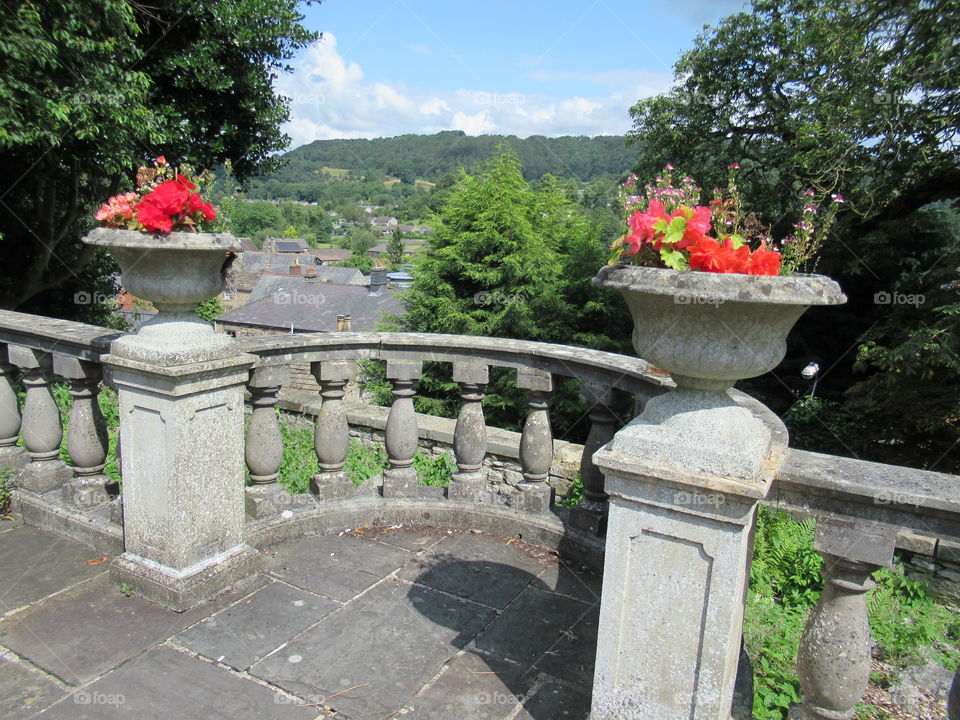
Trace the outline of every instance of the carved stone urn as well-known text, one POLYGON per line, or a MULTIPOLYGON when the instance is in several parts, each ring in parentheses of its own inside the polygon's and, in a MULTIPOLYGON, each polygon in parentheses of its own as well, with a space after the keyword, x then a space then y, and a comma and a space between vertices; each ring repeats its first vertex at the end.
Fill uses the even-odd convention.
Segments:
POLYGON ((615 443, 631 445, 631 453, 649 454, 660 463, 748 481, 760 479, 770 446, 770 427, 730 394, 735 381, 761 375, 775 368, 786 354, 786 336, 806 309, 814 305, 837 305, 847 301, 836 282, 824 276, 796 274, 789 276, 755 276, 688 271, 634 266, 603 267, 593 283, 621 291, 634 321, 633 346, 641 358, 669 372, 677 388, 650 400, 643 412, 618 434, 615 443))
POLYGON ((156 362, 159 358, 171 365, 210 360, 237 354, 233 342, 225 335, 215 333, 211 325, 197 317, 194 311, 200 303, 218 295, 224 288, 224 274, 241 246, 235 237, 226 233, 170 232, 162 235, 122 229, 96 228, 83 238, 84 243, 106 247, 121 266, 123 288, 137 297, 151 302, 159 311, 157 316, 145 323, 135 335, 126 336, 112 343, 111 353, 130 359, 156 362))

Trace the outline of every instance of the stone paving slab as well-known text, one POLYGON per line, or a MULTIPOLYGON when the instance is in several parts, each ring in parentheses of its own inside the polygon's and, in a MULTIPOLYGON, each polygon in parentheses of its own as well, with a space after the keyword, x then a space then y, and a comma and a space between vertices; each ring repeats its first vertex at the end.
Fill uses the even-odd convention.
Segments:
POLYGON ((602 576, 581 565, 557 558, 553 564, 548 566, 543 573, 539 576, 539 580, 549 589, 559 594, 567 595, 588 603, 599 603, 601 598, 602 582, 602 576))
POLYGON ((108 567, 107 563, 88 565, 88 561, 96 560, 100 555, 95 551, 28 526, 20 526, 3 533, 0 545, 0 575, 4 580, 0 593, 0 615, 36 602, 49 595, 105 572, 108 567))
POLYGON ((239 590, 184 613, 177 613, 136 596, 128 597, 121 593, 117 585, 106 574, 5 618, 0 623, 0 643, 70 685, 78 686, 89 681, 197 622, 210 613, 223 607, 256 589, 264 580, 260 577, 239 590))
POLYGON ((446 537, 421 556, 408 564, 400 574, 403 579, 418 583, 499 609, 504 608, 544 571, 544 564, 507 540, 483 534, 457 533, 446 537))
POLYGON ((341 692, 328 704, 352 720, 378 720, 401 708, 463 647, 491 620, 493 610, 419 586, 388 580, 309 630, 280 651, 254 665, 251 674, 269 681, 308 701, 319 702, 341 692))
POLYGON ((19 720, 30 717, 64 697, 67 693, 47 677, 36 671, 4 658, 0 658, 0 720, 19 720))
POLYGON ((590 720, 591 697, 589 692, 585 693, 575 690, 564 684, 554 681, 548 681, 524 703, 523 710, 517 715, 516 720, 590 720))
POLYGON ((469 718, 477 720, 508 720, 516 713, 522 698, 532 685, 534 678, 524 666, 497 658, 466 652, 453 660, 434 683, 410 703, 410 712, 402 716, 406 720, 450 720, 454 718, 469 718))
POLYGON ((535 663, 545 652, 549 650, 590 610, 591 606, 568 597, 533 587, 527 589, 510 605, 509 610, 495 620, 476 640, 476 646, 482 651, 528 665, 535 663))
POLYGON ((315 708, 302 708, 287 702, 275 691, 234 674, 213 664, 166 647, 158 647, 66 698, 39 716, 37 720, 106 720, 113 717, 128 720, 314 720, 323 715, 315 708))
POLYGON ((446 534, 434 527, 413 528, 402 527, 398 528, 386 528, 358 529, 353 532, 361 535, 364 539, 373 540, 414 552, 419 552, 428 549, 440 541, 446 534))
POLYGON ((342 605, 335 602, 289 586, 281 582, 273 582, 177 636, 176 640, 195 652, 240 670, 245 670, 306 628, 322 619, 342 605))
POLYGON ((535 668, 552 676, 573 683, 589 693, 593 685, 599 618, 599 605, 595 605, 580 622, 575 625, 567 632, 563 632, 557 643, 540 657, 536 662, 535 668))
POLYGON ((410 553, 401 549, 379 544, 375 545, 367 541, 346 534, 341 536, 327 535, 306 537, 275 549, 267 558, 266 569, 271 575, 297 587, 344 603, 397 569, 410 558, 410 553))

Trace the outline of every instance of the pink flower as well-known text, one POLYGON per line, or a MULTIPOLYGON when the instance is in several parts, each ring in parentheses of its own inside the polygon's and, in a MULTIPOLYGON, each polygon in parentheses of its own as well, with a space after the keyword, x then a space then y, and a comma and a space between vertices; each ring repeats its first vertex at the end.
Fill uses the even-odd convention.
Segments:
POLYGON ((837 194, 832 194, 831 197, 835 202, 839 203, 843 203, 846 201, 845 200, 842 194, 836 193, 837 194))
POLYGON ((728 166, 728 169, 735 170, 740 169, 740 167, 741 167, 739 163, 733 163, 728 166))

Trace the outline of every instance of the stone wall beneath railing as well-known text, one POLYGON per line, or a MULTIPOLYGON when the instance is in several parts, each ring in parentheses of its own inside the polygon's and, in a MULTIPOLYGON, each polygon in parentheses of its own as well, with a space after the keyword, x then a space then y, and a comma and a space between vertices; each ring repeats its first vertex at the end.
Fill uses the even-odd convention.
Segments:
MULTIPOLYGON (((502 495, 510 495, 522 480, 519 456, 520 433, 487 426, 487 454, 484 461, 490 490, 502 495)), ((345 402, 351 437, 368 446, 383 446, 385 429, 389 408, 357 402, 345 402)), ((555 489, 557 497, 565 497, 579 472, 583 445, 554 439, 554 456, 547 482, 555 489)), ((424 454, 434 456, 445 454, 453 456, 455 420, 417 413, 419 436, 418 448, 424 454)), ((295 390, 285 390, 281 395, 278 407, 289 412, 315 416, 319 409, 319 399, 315 395, 295 390)))
POLYGON ((960 606, 960 543, 950 540, 911 533, 900 532, 897 539, 898 556, 903 560, 906 575, 912 579, 928 581, 929 590, 936 596, 960 606))

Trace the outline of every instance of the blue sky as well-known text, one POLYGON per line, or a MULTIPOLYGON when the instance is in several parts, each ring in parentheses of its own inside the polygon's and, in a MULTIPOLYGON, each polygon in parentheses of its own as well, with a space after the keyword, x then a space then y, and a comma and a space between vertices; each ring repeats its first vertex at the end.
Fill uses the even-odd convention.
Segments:
POLYGON ((558 136, 624 133, 631 127, 627 109, 638 100, 669 88, 673 65, 704 27, 741 8, 739 0, 676 0, 666 3, 613 0, 488 0, 482 3, 465 0, 328 0, 304 8, 306 27, 325 33, 325 37, 294 60, 294 74, 281 77, 277 88, 291 99, 292 118, 286 129, 295 146, 317 139, 380 137, 458 129, 473 135, 485 133, 558 136))

